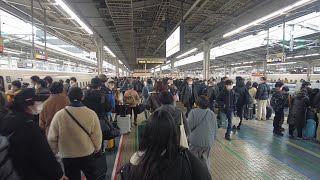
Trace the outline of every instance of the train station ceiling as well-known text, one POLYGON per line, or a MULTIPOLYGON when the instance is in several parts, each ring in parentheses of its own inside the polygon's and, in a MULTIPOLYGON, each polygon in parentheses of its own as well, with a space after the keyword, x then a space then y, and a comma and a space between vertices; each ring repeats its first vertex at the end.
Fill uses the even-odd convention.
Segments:
MULTIPOLYGON (((44 16, 44 8, 46 12, 48 32, 53 35, 62 39, 86 51, 97 51, 95 43, 95 38, 102 38, 106 46, 117 56, 116 59, 109 53, 105 53, 109 60, 113 62, 118 62, 118 58, 131 70, 142 67, 136 64, 136 57, 165 57, 165 41, 168 36, 179 25, 183 19, 185 30, 184 47, 183 51, 196 46, 200 48, 206 41, 215 42, 220 42, 223 34, 244 24, 253 20, 258 16, 262 16, 272 12, 280 8, 298 1, 299 0, 64 0, 65 4, 88 26, 89 30, 80 25, 76 18, 71 16, 59 4, 60 0, 34 0, 34 13, 33 13, 35 25, 42 29, 45 21, 44 16)), ((1 9, 10 12, 30 23, 31 9, 31 0, 2 0, 0 4, 1 9)), ((238 56, 253 57, 247 54, 238 56)))

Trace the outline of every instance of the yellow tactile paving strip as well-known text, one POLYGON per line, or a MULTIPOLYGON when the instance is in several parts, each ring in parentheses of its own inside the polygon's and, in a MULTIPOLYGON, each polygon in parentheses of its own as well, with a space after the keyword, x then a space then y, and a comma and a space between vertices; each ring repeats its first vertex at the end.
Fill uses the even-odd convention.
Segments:
POLYGON ((213 179, 256 179, 283 179, 287 180, 295 179, 300 180, 308 178, 276 159, 269 155, 264 153, 260 150, 252 145, 241 139, 233 135, 233 139, 231 142, 224 140, 225 129, 219 129, 217 139, 211 151, 209 162, 209 169, 213 179))

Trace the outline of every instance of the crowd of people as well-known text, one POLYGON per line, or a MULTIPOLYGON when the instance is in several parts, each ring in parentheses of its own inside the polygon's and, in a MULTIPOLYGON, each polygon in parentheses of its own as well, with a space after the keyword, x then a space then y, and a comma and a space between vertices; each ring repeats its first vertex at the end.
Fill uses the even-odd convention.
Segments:
POLYGON ((277 82, 272 94, 265 77, 260 77, 260 82, 250 82, 241 77, 237 77, 235 83, 226 77, 217 83, 217 79, 201 80, 189 78, 181 79, 164 78, 160 79, 150 78, 146 79, 138 78, 107 78, 105 74, 101 74, 91 80, 90 85, 79 88, 75 77, 65 80, 54 81, 50 76, 41 79, 37 76, 30 77, 30 84, 22 83, 18 80, 13 81, 9 91, 0 93, 0 130, 2 146, 7 147, 6 158, 0 163, 6 165, 5 169, 0 169, 0 179, 7 177, 23 179, 46 179, 50 180, 81 179, 81 170, 88 180, 99 179, 104 179, 107 169, 104 142, 111 136, 110 128, 106 127, 106 121, 114 122, 112 113, 119 106, 126 106, 126 114, 130 114, 133 126, 138 126, 138 116, 141 104, 144 108, 145 129, 140 141, 138 150, 131 158, 129 163, 122 168, 120 172, 124 179, 146 180, 151 179, 212 179, 208 169, 210 152, 220 127, 226 126, 225 139, 230 141, 232 132, 241 129, 243 119, 267 120, 267 109, 271 106, 275 114, 273 124, 275 135, 283 136, 285 112, 288 108, 289 112, 288 120, 290 137, 293 138, 296 129, 298 138, 302 138, 302 130, 306 124, 307 116, 317 113, 320 119, 320 96, 319 89, 311 89, 309 82, 303 82, 301 89, 293 94, 289 94, 289 89, 281 82, 277 82), (186 113, 176 106, 179 101, 186 109, 186 113), (234 121, 235 117, 239 118, 239 122, 234 121))

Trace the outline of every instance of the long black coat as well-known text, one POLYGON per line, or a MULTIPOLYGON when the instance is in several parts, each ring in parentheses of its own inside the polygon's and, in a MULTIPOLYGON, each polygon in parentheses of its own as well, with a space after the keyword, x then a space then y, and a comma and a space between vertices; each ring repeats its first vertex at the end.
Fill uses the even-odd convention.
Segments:
POLYGON ((306 123, 306 119, 307 107, 309 106, 310 102, 308 95, 308 94, 302 91, 297 94, 297 95, 293 97, 291 101, 291 105, 288 118, 288 124, 290 124, 295 125, 300 127, 304 127, 306 123))
POLYGON ((197 89, 195 85, 192 85, 192 95, 190 92, 188 88, 189 85, 185 84, 182 89, 181 96, 181 102, 186 106, 189 102, 190 104, 190 99, 194 100, 194 101, 196 100, 198 96, 197 89))
POLYGON ((15 132, 12 136, 9 141, 10 143, 9 154, 12 159, 13 164, 19 176, 22 176, 22 179, 31 180, 56 180, 60 179, 63 175, 62 169, 60 165, 57 161, 47 141, 45 134, 40 130, 39 125, 31 121, 33 116, 26 113, 16 112, 11 115, 0 119, 0 134, 7 136, 13 132, 15 132))

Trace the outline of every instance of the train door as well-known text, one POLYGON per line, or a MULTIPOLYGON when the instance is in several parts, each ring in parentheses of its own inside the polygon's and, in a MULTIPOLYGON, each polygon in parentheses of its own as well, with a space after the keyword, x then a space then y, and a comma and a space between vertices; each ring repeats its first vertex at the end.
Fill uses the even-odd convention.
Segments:
POLYGON ((0 76, 0 90, 4 92, 5 92, 5 87, 4 80, 3 76, 0 76))

